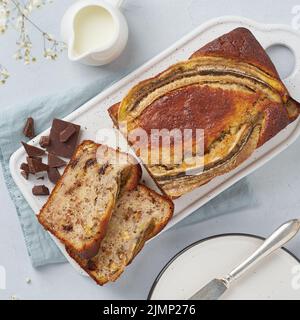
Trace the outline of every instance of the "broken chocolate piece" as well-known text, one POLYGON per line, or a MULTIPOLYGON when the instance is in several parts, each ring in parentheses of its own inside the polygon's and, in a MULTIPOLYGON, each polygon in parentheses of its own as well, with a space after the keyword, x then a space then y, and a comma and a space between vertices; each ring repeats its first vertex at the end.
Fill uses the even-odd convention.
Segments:
POLYGON ((29 173, 24 170, 23 171, 22 169, 21 174, 26 180, 28 180, 29 173))
POLYGON ((37 157, 42 156, 45 152, 45 151, 39 148, 28 144, 24 142, 21 142, 23 146, 29 157, 37 157))
POLYGON ((25 173, 29 173, 30 172, 29 167, 27 163, 22 163, 20 166, 20 168, 21 170, 27 172, 25 173))
POLYGON ((57 168, 49 168, 47 172, 48 173, 48 177, 51 182, 55 184, 57 183, 61 176, 57 168))
POLYGON ((59 156, 67 158, 71 158, 77 145, 78 135, 79 137, 80 126, 62 120, 56 119, 54 119, 52 125, 50 132, 50 139, 51 143, 50 144, 47 148, 48 152, 57 155, 55 156, 59 156), (70 124, 75 128, 75 133, 66 141, 68 142, 61 142, 60 139, 60 133, 66 129, 70 124))
POLYGON ((48 169, 48 165, 47 165, 43 163, 39 160, 34 158, 29 158, 28 161, 28 165, 30 173, 36 173, 49 170, 48 169))
POLYGON ((39 139, 39 143, 42 148, 47 148, 45 147, 49 146, 50 142, 50 140, 49 136, 41 136, 40 141, 39 139))
POLYGON ((26 121, 23 131, 23 134, 27 137, 32 139, 35 135, 34 130, 34 122, 33 118, 29 117, 26 121))
POLYGON ((71 138, 74 133, 75 135, 76 129, 73 124, 69 124, 62 132, 61 130, 59 137, 61 142, 66 142, 71 138))
POLYGON ((63 160, 59 158, 53 154, 52 153, 48 153, 48 166, 52 168, 58 168, 62 167, 66 165, 66 162, 63 160))
POLYGON ((23 163, 20 168, 21 169, 26 172, 33 174, 35 174, 34 169, 32 167, 28 167, 30 166, 26 163, 23 163))
POLYGON ((49 193, 50 193, 48 188, 44 185, 37 185, 33 187, 32 190, 33 195, 37 195, 35 196, 42 195, 49 195, 49 193))
POLYGON ((29 160, 32 159, 39 160, 37 161, 42 162, 42 158, 40 157, 31 157, 33 156, 29 157, 30 156, 26 157, 27 164, 29 160))

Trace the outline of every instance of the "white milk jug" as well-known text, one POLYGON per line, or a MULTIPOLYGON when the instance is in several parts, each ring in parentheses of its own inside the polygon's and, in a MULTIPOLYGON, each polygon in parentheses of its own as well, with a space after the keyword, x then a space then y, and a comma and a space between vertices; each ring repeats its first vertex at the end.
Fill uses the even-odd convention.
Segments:
POLYGON ((124 16, 119 9, 122 1, 114 0, 81 0, 76 2, 68 9, 63 18, 61 24, 61 33, 63 40, 68 44, 68 56, 71 61, 77 61, 85 64, 97 66, 107 64, 111 62, 117 58, 125 48, 128 38, 128 27, 124 16))

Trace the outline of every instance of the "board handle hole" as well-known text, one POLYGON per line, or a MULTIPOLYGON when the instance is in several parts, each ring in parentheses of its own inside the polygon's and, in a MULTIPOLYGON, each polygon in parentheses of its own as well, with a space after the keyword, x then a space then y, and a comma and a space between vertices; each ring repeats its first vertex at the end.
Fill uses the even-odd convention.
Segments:
POLYGON ((283 44, 274 44, 267 48, 266 50, 272 61, 276 67, 281 79, 285 79, 289 77, 293 72, 295 68, 296 63, 295 62, 295 56, 292 50, 287 46, 283 44))

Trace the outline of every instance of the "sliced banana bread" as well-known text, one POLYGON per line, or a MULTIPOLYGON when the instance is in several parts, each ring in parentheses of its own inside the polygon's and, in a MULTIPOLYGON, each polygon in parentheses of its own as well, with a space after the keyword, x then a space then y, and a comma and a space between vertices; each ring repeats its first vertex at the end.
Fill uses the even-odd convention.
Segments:
POLYGON ((97 144, 92 141, 84 141, 76 150, 73 157, 65 170, 63 175, 56 185, 47 202, 41 210, 38 216, 38 220, 44 227, 58 238, 66 245, 86 259, 95 255, 98 251, 102 239, 105 235, 107 227, 121 187, 125 190, 133 190, 137 185, 141 176, 141 169, 133 157, 110 148, 106 146, 97 144))
POLYGON ((78 256, 71 248, 66 248, 69 254, 100 286, 110 281, 115 281, 123 272, 126 267, 140 251, 147 240, 153 237, 162 230, 173 215, 173 203, 167 198, 156 193, 143 185, 138 185, 135 191, 122 191, 114 210, 108 227, 106 235, 101 242, 99 251, 97 255, 91 259, 84 259, 78 256))

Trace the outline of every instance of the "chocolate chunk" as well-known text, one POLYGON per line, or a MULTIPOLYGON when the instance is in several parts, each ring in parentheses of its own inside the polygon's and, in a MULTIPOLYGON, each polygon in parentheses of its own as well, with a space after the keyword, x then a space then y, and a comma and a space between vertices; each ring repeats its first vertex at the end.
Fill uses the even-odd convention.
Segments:
POLYGON ((109 164, 108 163, 104 163, 99 169, 98 173, 101 175, 105 174, 107 167, 108 169, 109 164))
POLYGON ((20 166, 20 168, 21 170, 27 172, 25 173, 29 173, 30 172, 29 167, 27 163, 22 163, 20 166))
POLYGON ((69 232, 73 230, 73 226, 71 225, 64 225, 62 226, 64 231, 69 232))
POLYGON ((85 170, 89 167, 94 165, 97 164, 97 159, 93 158, 92 159, 88 159, 85 164, 84 167, 85 170))
POLYGON ((59 158, 53 154, 52 153, 48 153, 48 166, 52 168, 58 168, 62 167, 66 165, 66 162, 63 160, 59 158))
POLYGON ((33 187, 32 190, 33 195, 49 195, 49 193, 50 193, 48 188, 44 185, 37 185, 33 187))
POLYGON ((76 189, 80 188, 82 184, 81 183, 81 182, 77 180, 73 185, 72 183, 72 186, 67 190, 65 192, 66 195, 71 195, 76 189))
POLYGON ((61 176, 57 168, 49 168, 47 172, 48 173, 48 177, 51 182, 55 184, 57 183, 61 176))
POLYGON ((92 260, 88 260, 87 265, 88 266, 86 266, 88 270, 93 271, 97 270, 97 267, 94 261, 92 260))
POLYGON ((22 169, 21 174, 26 180, 28 180, 29 173, 24 170, 23 171, 22 169))
POLYGON ((50 145, 50 140, 49 136, 41 136, 41 137, 39 141, 40 146, 43 148, 45 148, 50 145))
POLYGON ((28 167, 30 166, 26 163, 22 163, 21 167, 20 165, 20 169, 21 169, 26 172, 33 174, 35 174, 35 172, 34 172, 32 167, 28 167))
POLYGON ((32 159, 39 160, 37 161, 42 162, 42 158, 40 157, 28 157, 30 156, 26 157, 27 164, 29 160, 32 159))
POLYGON ((64 130, 60 132, 59 139, 60 137, 60 142, 66 142, 71 138, 74 133, 75 135, 76 129, 73 124, 69 124, 64 130))
POLYGON ((28 144, 24 142, 21 142, 24 148, 28 155, 28 156, 33 157, 37 157, 42 156, 45 152, 45 151, 39 148, 28 144))
POLYGON ((52 127, 50 133, 50 139, 51 143, 50 144, 47 148, 48 152, 57 155, 55 156, 59 156, 67 158, 71 158, 77 145, 78 138, 80 130, 80 126, 61 120, 57 119, 53 119, 52 127), (66 129, 70 124, 75 128, 75 133, 66 141, 68 142, 61 142, 60 139, 60 133, 66 129))
POLYGON ((28 161, 28 165, 30 173, 36 173, 49 170, 48 169, 48 165, 47 165, 43 163, 39 160, 34 158, 29 158, 28 161))
POLYGON ((29 117, 26 122, 23 130, 23 134, 27 137, 32 139, 35 135, 34 130, 34 122, 33 118, 29 117))

